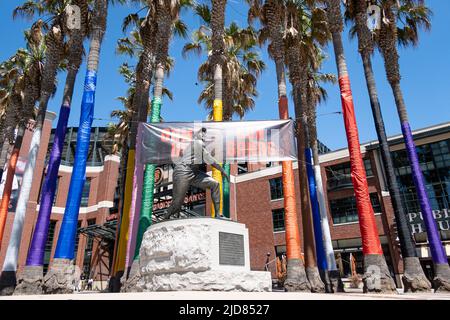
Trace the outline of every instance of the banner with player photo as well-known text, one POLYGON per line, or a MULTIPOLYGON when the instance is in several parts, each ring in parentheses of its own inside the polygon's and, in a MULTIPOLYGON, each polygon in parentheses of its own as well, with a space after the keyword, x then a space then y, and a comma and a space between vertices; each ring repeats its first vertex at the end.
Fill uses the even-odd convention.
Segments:
POLYGON ((247 121, 225 122, 176 122, 154 123, 139 123, 139 129, 137 148, 139 148, 139 161, 143 164, 168 164, 182 161, 188 164, 196 164, 207 163, 211 156, 219 163, 251 163, 281 161, 291 161, 297 159, 294 134, 294 124, 292 120, 274 120, 272 121, 247 121))

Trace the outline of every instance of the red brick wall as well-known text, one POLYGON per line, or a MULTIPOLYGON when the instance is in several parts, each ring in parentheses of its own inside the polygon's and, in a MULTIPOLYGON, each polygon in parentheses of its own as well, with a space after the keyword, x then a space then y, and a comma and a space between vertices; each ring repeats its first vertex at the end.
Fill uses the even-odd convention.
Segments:
MULTIPOLYGON (((267 254, 270 253, 270 260, 275 259, 275 246, 285 245, 285 232, 273 232, 272 210, 285 207, 283 199, 275 200, 271 200, 269 180, 273 178, 281 177, 281 171, 280 173, 265 177, 239 183, 237 188, 238 192, 237 200, 238 206, 238 222, 245 224, 249 230, 250 259, 250 263, 252 270, 264 270, 267 254)), ((299 196, 297 199, 297 216, 299 223, 299 230, 301 238, 302 252, 303 247, 302 225, 299 196)), ((296 195, 299 191, 298 170, 294 170, 296 195)), ((273 263, 270 269, 274 278, 275 276, 273 263)))

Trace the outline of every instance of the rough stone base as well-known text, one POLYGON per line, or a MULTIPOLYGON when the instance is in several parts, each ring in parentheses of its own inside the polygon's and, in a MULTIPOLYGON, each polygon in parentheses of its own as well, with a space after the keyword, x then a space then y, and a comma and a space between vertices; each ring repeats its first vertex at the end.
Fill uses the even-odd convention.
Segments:
POLYGON ((329 272, 330 280, 332 284, 333 291, 336 292, 344 292, 344 285, 341 278, 340 273, 338 270, 330 270, 329 272))
POLYGON ((395 283, 391 276, 385 260, 384 255, 367 254, 369 255, 364 255, 364 267, 363 284, 364 282, 363 291, 365 293, 372 293, 393 294, 397 294, 395 283))
POLYGON ((137 282, 136 288, 138 292, 145 291, 231 291, 256 292, 271 291, 271 276, 269 272, 252 271, 248 272, 238 271, 225 271, 209 270, 202 272, 172 273, 162 274, 155 274, 143 275, 141 279, 137 282))
POLYGON ((311 292, 311 287, 308 281, 303 263, 300 259, 287 259, 287 274, 286 279, 284 283, 284 287, 286 291, 291 292, 311 292))
POLYGON ((127 278, 125 278, 125 274, 121 279, 121 287, 120 292, 139 292, 140 289, 137 288, 137 284, 140 278, 141 278, 140 271, 139 260, 134 260, 133 262, 127 278))
POLYGON ((316 293, 324 293, 325 291, 325 286, 321 278, 317 267, 306 267, 305 269, 307 277, 311 287, 311 292, 316 293))
POLYGON ((404 288, 404 292, 416 293, 423 292, 429 292, 431 289, 431 283, 426 277, 424 273, 418 257, 403 257, 404 269, 404 273, 402 277, 402 281, 404 288))
POLYGON ((16 272, 14 271, 4 271, 1 273, 0 280, 0 296, 6 296, 13 295, 16 284, 16 272))
POLYGON ((44 278, 43 286, 43 290, 45 294, 69 294, 74 292, 76 286, 80 280, 80 271, 78 267, 74 265, 71 260, 67 259, 63 259, 55 258, 50 269, 44 278))
POLYGON ((43 281, 43 266, 25 266, 23 271, 18 277, 17 281, 17 285, 14 291, 14 295, 34 295, 43 293, 43 287, 42 289, 43 281))
POLYGON ((319 270, 320 278, 321 278, 323 283, 324 283, 326 293, 334 293, 333 287, 328 270, 319 270))
POLYGON ((450 266, 447 264, 436 264, 434 265, 435 273, 435 279, 434 277, 433 282, 434 288, 436 293, 442 292, 446 292, 446 293, 450 292, 450 266))

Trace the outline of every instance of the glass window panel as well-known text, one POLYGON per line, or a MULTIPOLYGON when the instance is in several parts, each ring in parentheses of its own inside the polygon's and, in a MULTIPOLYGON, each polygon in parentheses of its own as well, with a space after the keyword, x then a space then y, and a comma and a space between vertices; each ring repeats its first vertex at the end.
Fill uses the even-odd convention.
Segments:
MULTIPOLYGON (((450 139, 445 140, 423 145, 417 147, 417 152, 420 164, 425 181, 427 193, 433 210, 439 210, 448 209, 450 201, 449 195, 450 185, 450 156, 449 151, 450 139)), ((420 207, 417 198, 408 159, 404 150, 392 152, 394 162, 395 172, 402 196, 403 202, 408 212, 420 212, 420 207)))
POLYGON ((272 210, 273 226, 273 230, 274 232, 283 231, 285 230, 284 215, 284 208, 280 209, 272 210))
POLYGON ((271 199, 272 200, 274 200, 283 198, 283 193, 282 178, 280 177, 272 179, 269 180, 270 187, 271 199))
POLYGON ((91 183, 91 179, 89 178, 87 178, 83 187, 82 196, 80 206, 83 207, 87 207, 88 205, 90 190, 91 183))
MULTIPOLYGON (((335 224, 349 223, 358 221, 358 215, 356 203, 356 199, 353 195, 352 197, 350 197, 332 200, 330 202, 330 207, 334 225, 335 224)), ((381 206, 379 201, 377 193, 371 193, 370 196, 371 202, 375 213, 382 213, 381 206)))

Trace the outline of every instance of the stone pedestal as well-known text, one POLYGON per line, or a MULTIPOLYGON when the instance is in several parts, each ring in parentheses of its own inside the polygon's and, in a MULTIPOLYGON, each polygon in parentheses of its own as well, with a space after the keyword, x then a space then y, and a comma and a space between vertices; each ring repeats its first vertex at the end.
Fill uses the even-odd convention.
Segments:
POLYGON ((253 291, 271 291, 271 273, 263 271, 250 271, 248 229, 242 224, 226 220, 204 217, 166 221, 153 225, 145 232, 140 251, 139 267, 140 277, 136 285, 137 291, 253 291))
POLYGON ((67 294, 75 292, 75 288, 80 280, 80 275, 81 273, 78 267, 73 264, 71 260, 66 259, 54 258, 53 263, 44 278, 43 285, 43 292, 46 294, 67 294))

